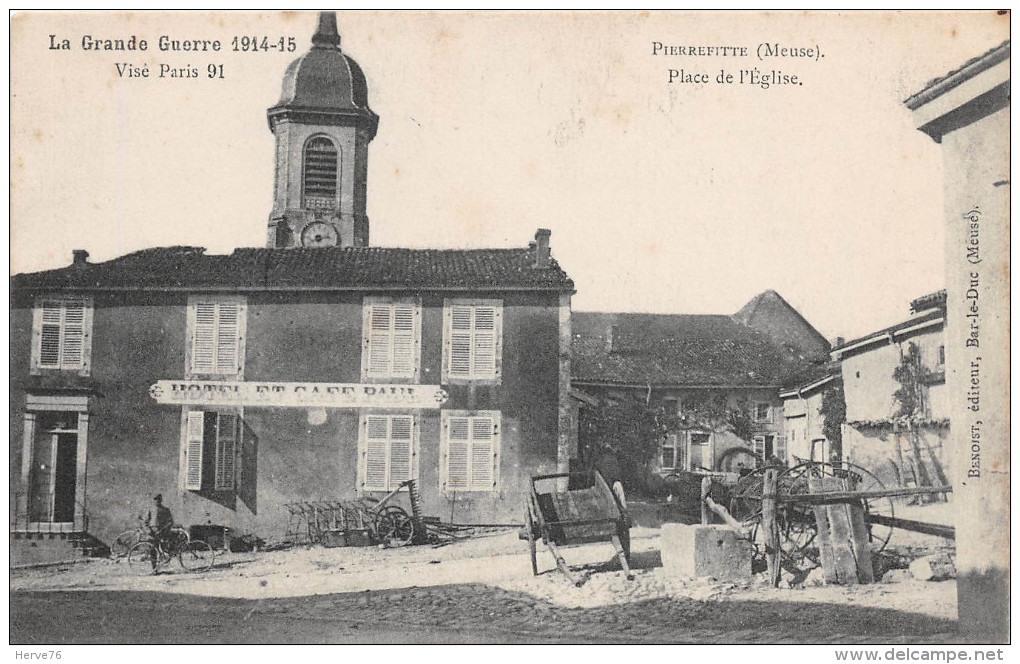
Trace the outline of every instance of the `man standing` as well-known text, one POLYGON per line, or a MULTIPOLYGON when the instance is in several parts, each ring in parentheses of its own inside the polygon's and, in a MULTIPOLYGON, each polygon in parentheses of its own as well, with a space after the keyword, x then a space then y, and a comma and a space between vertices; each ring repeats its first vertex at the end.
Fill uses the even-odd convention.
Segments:
MULTIPOLYGON (((154 544, 161 548, 165 545, 170 529, 173 524, 173 517, 170 509, 162 504, 162 494, 158 494, 153 497, 154 504, 148 512, 145 519, 145 523, 149 530, 154 544)), ((158 553, 154 552, 152 561, 153 571, 155 572, 157 564, 158 553)))

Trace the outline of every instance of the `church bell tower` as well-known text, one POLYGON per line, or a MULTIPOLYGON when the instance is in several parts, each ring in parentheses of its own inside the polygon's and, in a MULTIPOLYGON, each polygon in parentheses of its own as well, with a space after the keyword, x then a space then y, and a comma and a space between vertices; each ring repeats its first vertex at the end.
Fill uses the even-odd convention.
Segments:
POLYGON ((280 100, 267 112, 269 124, 276 141, 274 201, 268 224, 267 247, 274 248, 347 246, 367 246, 369 241, 369 222, 366 211, 368 145, 377 132, 378 116, 368 107, 366 78, 357 63, 341 51, 335 12, 320 12, 310 51, 290 64, 284 75, 280 100))

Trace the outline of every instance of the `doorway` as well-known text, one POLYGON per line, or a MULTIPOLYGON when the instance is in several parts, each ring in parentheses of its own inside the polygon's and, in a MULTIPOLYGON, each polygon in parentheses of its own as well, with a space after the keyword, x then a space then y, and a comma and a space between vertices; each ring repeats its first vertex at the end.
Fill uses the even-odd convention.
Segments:
POLYGON ((77 481, 78 433, 78 414, 73 412, 39 413, 33 448, 29 495, 29 520, 33 522, 72 523, 74 519, 77 481))

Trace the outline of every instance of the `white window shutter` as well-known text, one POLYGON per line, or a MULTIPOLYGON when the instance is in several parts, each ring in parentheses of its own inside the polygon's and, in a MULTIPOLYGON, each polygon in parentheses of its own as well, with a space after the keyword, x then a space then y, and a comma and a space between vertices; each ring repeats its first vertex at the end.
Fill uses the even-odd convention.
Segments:
POLYGON ((240 307, 238 303, 218 303, 216 338, 216 352, 215 373, 222 374, 235 374, 238 370, 239 333, 240 325, 240 307))
POLYGON ((469 488, 470 474, 470 419, 466 417, 449 417, 448 421, 447 438, 447 490, 461 490, 469 488))
POLYGON ((62 314, 61 302, 48 302, 42 304, 39 363, 40 367, 55 368, 60 367, 62 314))
POLYGON ((777 436, 775 439, 775 454, 780 460, 785 462, 787 455, 787 440, 785 436, 777 436))
POLYGON ((63 324, 63 337, 61 341, 61 367, 72 369, 81 367, 83 358, 85 326, 85 308, 83 302, 65 302, 63 306, 64 319, 63 324))
POLYGON ((202 490, 202 472, 204 429, 204 411, 189 411, 187 415, 185 437, 185 488, 189 490, 202 490))
POLYGON ((392 343, 392 375, 401 378, 410 378, 414 376, 415 367, 416 329, 417 308, 411 304, 395 304, 392 309, 393 316, 392 343))
POLYGON ((217 414, 216 437, 215 489, 230 491, 235 489, 237 443, 237 431, 239 420, 237 414, 227 413, 221 413, 217 414))
POLYGON ((217 318, 217 308, 215 303, 207 302, 199 302, 194 305, 194 327, 192 337, 192 371, 199 373, 213 373, 215 366, 215 362, 217 318))
POLYGON ((471 437, 472 441, 471 450, 470 489, 484 490, 492 488, 493 481, 494 428, 492 419, 487 417, 477 417, 471 419, 471 437))
POLYGON ((375 303, 369 305, 368 354, 368 372, 369 376, 384 377, 389 375, 391 368, 390 357, 392 318, 392 306, 388 304, 375 303))
POLYGON ((387 464, 389 429, 389 418, 385 416, 377 416, 369 415, 366 419, 365 473, 363 484, 365 490, 374 491, 387 490, 388 462, 387 464))
POLYGON ((390 417, 391 429, 389 445, 389 482, 386 490, 396 489, 400 482, 411 478, 412 464, 413 422, 411 416, 394 416, 390 417))
POLYGON ((480 378, 491 377, 495 375, 495 355, 496 341, 495 308, 491 306, 476 306, 474 310, 474 338, 472 358, 472 376, 480 378))

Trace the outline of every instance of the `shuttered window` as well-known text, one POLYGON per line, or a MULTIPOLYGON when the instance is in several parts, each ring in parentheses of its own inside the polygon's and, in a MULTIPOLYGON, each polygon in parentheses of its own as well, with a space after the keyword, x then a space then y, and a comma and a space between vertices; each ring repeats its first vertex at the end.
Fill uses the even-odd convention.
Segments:
POLYGON ((339 162, 339 153, 334 143, 328 138, 319 136, 311 139, 305 145, 303 164, 303 190, 305 207, 312 209, 328 210, 337 209, 337 197, 339 162))
POLYGON ((359 465, 360 487, 362 491, 391 491, 397 488, 402 481, 417 478, 417 434, 415 417, 411 415, 385 415, 365 414, 361 419, 360 451, 361 461, 359 465))
POLYGON ((443 378, 445 383, 451 380, 498 380, 501 374, 502 324, 502 304, 498 301, 469 301, 447 300, 444 310, 444 357, 443 378))
POLYGON ((54 299, 39 299, 34 310, 32 368, 35 371, 43 369, 74 370, 84 372, 88 371, 91 340, 92 307, 89 299, 54 299))
POLYGON ((182 465, 183 485, 186 490, 200 491, 209 488, 219 491, 232 491, 236 489, 242 433, 242 418, 239 412, 190 410, 186 413, 182 435, 183 459, 182 465), (207 469, 212 471, 212 477, 206 477, 203 472, 207 469))
POLYGON ((245 318, 246 308, 243 300, 236 298, 217 300, 202 300, 192 298, 189 309, 189 320, 191 345, 189 367, 191 375, 220 375, 235 376, 241 373, 243 367, 245 318))
POLYGON ((443 411, 442 418, 441 482, 445 491, 493 491, 497 489, 498 481, 500 430, 500 415, 498 411, 469 412, 443 411))
POLYGON ((184 487, 189 490, 201 490, 202 486, 203 454, 204 444, 204 419, 205 413, 201 411, 189 411, 186 416, 184 443, 184 487))
POLYGON ((396 300, 380 298, 364 298, 363 326, 362 379, 407 379, 417 383, 419 373, 421 308, 417 302, 412 300, 396 300))
POLYGON ((777 436, 775 439, 775 454, 779 460, 785 463, 787 459, 787 440, 785 436, 777 436))

